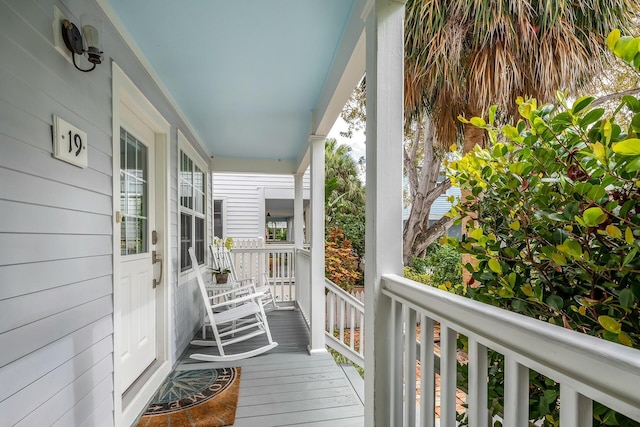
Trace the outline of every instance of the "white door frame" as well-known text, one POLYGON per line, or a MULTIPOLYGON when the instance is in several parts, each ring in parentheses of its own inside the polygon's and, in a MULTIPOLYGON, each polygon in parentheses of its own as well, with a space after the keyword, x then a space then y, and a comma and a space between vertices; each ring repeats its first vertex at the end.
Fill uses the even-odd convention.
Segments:
POLYGON ((113 270, 114 382, 114 417, 116 426, 130 427, 162 382, 171 371, 169 347, 170 284, 169 237, 169 145, 170 125, 114 61, 112 63, 112 97, 113 167, 113 270), (145 384, 141 385, 126 407, 122 403, 120 364, 121 349, 119 335, 122 331, 121 308, 121 300, 123 293, 120 287, 120 241, 116 237, 116 212, 120 210, 119 189, 120 159, 120 104, 125 105, 155 133, 156 191, 156 229, 159 235, 156 249, 162 261, 162 281, 157 290, 157 358, 145 384))

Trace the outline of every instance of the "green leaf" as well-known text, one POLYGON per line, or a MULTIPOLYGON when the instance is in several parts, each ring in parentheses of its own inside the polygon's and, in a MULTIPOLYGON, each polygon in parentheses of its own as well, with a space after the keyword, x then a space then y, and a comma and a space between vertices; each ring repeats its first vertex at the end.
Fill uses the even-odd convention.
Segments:
POLYGON ((624 95, 621 99, 622 102, 626 104, 629 108, 631 110, 635 113, 639 113, 640 111, 640 101, 636 98, 634 96, 628 95, 624 95))
POLYGON ((594 227, 599 225, 606 221, 607 216, 600 207, 593 207, 586 210, 583 214, 582 218, 586 226, 590 227, 594 227))
POLYGON ((482 118, 478 117, 473 117, 470 119, 470 123, 475 126, 478 127, 482 127, 486 126, 486 123, 482 118))
POLYGON ((516 231, 520 230, 520 222, 517 220, 508 225, 509 227, 510 228, 516 231))
POLYGON ((573 105, 572 110, 573 114, 576 115, 585 108, 593 102, 595 98, 591 96, 584 96, 575 101, 573 105))
POLYGON ((514 127, 510 125, 505 125, 502 129, 503 134, 508 138, 511 140, 515 140, 520 136, 518 130, 514 127))
POLYGON ((635 247, 625 256, 623 263, 625 266, 632 262, 635 258, 636 255, 638 251, 638 249, 639 248, 635 247))
POLYGON ((553 403, 558 396, 558 390, 548 389, 543 391, 543 393, 545 401, 549 404, 553 403))
POLYGON ((567 261, 565 256, 562 254, 558 252, 552 254, 552 258, 555 263, 560 266, 565 266, 567 265, 567 261))
POLYGON ((476 240, 480 240, 481 239, 483 235, 483 231, 482 228, 476 228, 471 231, 469 235, 476 240))
POLYGON ((561 311, 564 305, 564 303, 563 299, 559 296, 554 294, 555 295, 551 295, 546 299, 546 303, 551 307, 557 311, 561 311))
POLYGON ((627 244, 631 245, 634 243, 635 239, 633 233, 633 232, 630 226, 628 226, 625 231, 625 240, 627 244))
POLYGON ((640 299, 640 282, 632 282, 630 286, 630 288, 634 295, 637 299, 640 299))
POLYGON ((615 29, 609 33, 606 40, 608 48, 609 48, 612 52, 618 40, 620 39, 621 33, 619 29, 615 29))
POLYGON ((625 170, 632 173, 635 172, 640 171, 640 157, 637 157, 630 162, 626 165, 625 170))
POLYGON ((489 124, 492 125, 494 124, 495 120, 495 116, 497 108, 497 105, 492 105, 489 109, 489 124))
POLYGON ((498 274, 502 274, 502 268, 498 260, 494 258, 493 258, 488 261, 488 265, 490 269, 494 272, 498 274))
POLYGON ((612 224, 608 224, 605 230, 612 238, 621 239, 622 239, 622 233, 620 229, 616 226, 612 224))
POLYGON ((635 131, 640 131, 640 113, 638 113, 634 115, 631 121, 631 124, 635 131))
POLYGON ((622 290, 619 295, 620 304, 623 306, 621 307, 630 308, 633 306, 635 301, 635 297, 632 291, 632 290, 627 288, 622 290))
POLYGON ((617 153, 623 155, 640 155, 640 139, 635 138, 631 138, 617 143, 612 146, 612 150, 617 153))
POLYGON ((605 112, 605 108, 597 108, 588 112, 579 122, 580 126, 585 127, 589 125, 590 124, 594 123, 598 120, 603 116, 605 112))
POLYGON ((621 324, 616 320, 611 317, 604 315, 600 315, 598 319, 599 324, 607 331, 611 332, 618 335, 621 331, 621 324))

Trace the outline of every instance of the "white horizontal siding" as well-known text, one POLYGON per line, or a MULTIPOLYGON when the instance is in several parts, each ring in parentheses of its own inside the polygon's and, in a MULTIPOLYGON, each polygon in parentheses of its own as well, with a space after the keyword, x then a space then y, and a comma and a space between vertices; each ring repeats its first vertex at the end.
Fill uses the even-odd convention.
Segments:
POLYGON ((113 284, 112 91, 111 61, 115 60, 170 124, 169 147, 170 176, 169 201, 170 254, 167 260, 172 267, 167 285, 170 290, 171 362, 181 354, 201 318, 192 314, 188 307, 197 303, 197 289, 195 285, 178 286, 177 247, 177 127, 195 142, 179 116, 117 33, 94 0, 65 2, 46 0, 0 0, 0 380, 0 426, 11 425, 110 426, 114 424, 113 359, 113 284), (103 63, 90 73, 81 73, 54 48, 52 28, 54 3, 75 23, 84 14, 101 18, 105 26, 101 36, 106 53, 103 63), (59 116, 88 133, 88 168, 81 169, 52 157, 52 115, 59 116))
MULTIPOLYGON (((260 228, 261 220, 260 216, 264 209, 264 199, 262 199, 260 189, 271 189, 288 188, 293 192, 294 186, 294 179, 292 175, 246 174, 217 173, 213 173, 213 193, 214 199, 223 199, 225 203, 226 227, 225 234, 234 238, 249 238, 264 237, 264 230, 260 228)), ((303 188, 309 189, 310 179, 308 171, 303 178, 303 188)))

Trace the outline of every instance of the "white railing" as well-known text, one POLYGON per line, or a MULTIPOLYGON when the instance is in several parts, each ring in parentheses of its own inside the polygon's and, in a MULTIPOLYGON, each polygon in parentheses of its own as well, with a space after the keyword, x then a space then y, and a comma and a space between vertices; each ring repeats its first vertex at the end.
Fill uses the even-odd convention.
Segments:
POLYGON ((306 321, 308 326, 311 312, 311 274, 310 276, 311 267, 310 250, 298 249, 296 252, 296 285, 297 289, 296 298, 296 302, 298 307, 306 321))
POLYGON ((268 282, 272 288, 272 292, 278 302, 293 302, 296 300, 295 271, 295 249, 293 245, 268 245, 263 248, 258 248, 246 247, 236 248, 231 252, 238 277, 254 277, 261 283, 268 282))
POLYGON ((326 325, 325 332, 327 344, 335 350, 358 365, 364 366, 364 304, 329 280, 325 278, 326 300, 326 325))
POLYGON ((396 275, 384 275, 381 289, 391 307, 392 337, 375 337, 389 342, 389 350, 394 353, 388 358, 390 366, 377 368, 375 375, 389 375, 388 381, 381 382, 390 384, 389 396, 390 426, 436 426, 434 411, 434 371, 423 367, 434 366, 434 322, 440 323, 440 427, 456 427, 456 339, 458 333, 468 337, 469 352, 468 357, 469 380, 467 397, 469 426, 488 427, 487 392, 487 350, 491 349, 505 355, 505 395, 503 425, 511 427, 527 427, 529 402, 529 368, 534 370, 560 384, 560 426, 565 427, 592 426, 592 402, 596 401, 635 420, 640 421, 640 351, 556 326, 417 283, 396 275), (416 357, 423 368, 420 377, 421 406, 416 414, 416 357), (416 351, 416 324, 420 320, 420 352, 416 351))

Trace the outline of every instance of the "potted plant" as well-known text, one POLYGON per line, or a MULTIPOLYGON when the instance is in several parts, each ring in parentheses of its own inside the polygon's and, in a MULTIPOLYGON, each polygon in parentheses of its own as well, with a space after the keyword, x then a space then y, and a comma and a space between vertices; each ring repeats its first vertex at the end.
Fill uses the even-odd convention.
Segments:
POLYGON ((215 276, 216 282, 218 284, 223 284, 227 283, 228 279, 228 274, 230 273, 230 269, 226 268, 222 269, 218 268, 212 270, 212 275, 215 276))

